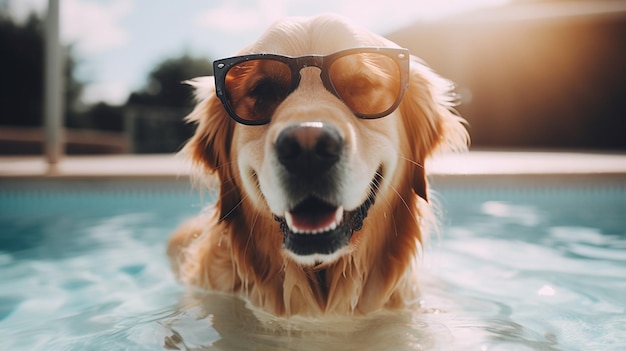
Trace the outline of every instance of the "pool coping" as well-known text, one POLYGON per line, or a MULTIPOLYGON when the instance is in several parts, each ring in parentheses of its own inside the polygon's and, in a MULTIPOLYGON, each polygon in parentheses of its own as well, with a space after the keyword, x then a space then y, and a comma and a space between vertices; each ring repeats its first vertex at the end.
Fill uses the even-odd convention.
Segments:
MULTIPOLYGON (((451 180, 475 178, 511 177, 528 176, 557 178, 562 177, 586 177, 591 175, 615 178, 626 178, 626 153, 579 152, 504 151, 472 151, 464 153, 437 155, 427 162, 426 166, 430 178, 442 180, 451 180)), ((188 179, 193 170, 191 163, 179 155, 173 154, 160 154, 156 155, 117 155, 95 156, 65 156, 53 169, 48 165, 43 157, 0 156, 0 180, 13 178, 24 179, 114 179, 119 178, 188 179)))

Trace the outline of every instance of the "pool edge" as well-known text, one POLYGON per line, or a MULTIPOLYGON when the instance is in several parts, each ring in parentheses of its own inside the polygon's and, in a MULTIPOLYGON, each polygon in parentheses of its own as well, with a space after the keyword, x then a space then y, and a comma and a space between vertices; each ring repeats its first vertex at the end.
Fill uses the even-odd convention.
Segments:
MULTIPOLYGON (((616 177, 621 178, 626 177, 626 154, 617 153, 552 152, 522 151, 472 151, 464 153, 438 155, 427 161, 426 166, 430 178, 450 181, 459 178, 467 180, 471 178, 516 177, 573 177, 578 178, 588 176, 616 177)), ((75 179, 111 179, 115 178, 130 179, 188 179, 192 171, 192 164, 177 154, 160 154, 156 155, 118 155, 96 156, 66 156, 54 168, 50 168, 43 157, 0 156, 0 179, 20 178, 75 179)))

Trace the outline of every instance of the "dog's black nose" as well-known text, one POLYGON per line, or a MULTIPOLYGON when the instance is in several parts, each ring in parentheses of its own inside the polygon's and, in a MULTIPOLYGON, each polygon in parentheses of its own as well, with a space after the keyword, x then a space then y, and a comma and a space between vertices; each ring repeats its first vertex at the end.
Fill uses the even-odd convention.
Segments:
POLYGON ((318 175, 330 169, 339 159, 344 146, 344 140, 340 132, 335 128, 327 124, 320 122, 305 122, 287 127, 279 133, 275 144, 278 160, 285 167, 289 173, 300 176, 307 177, 318 175))

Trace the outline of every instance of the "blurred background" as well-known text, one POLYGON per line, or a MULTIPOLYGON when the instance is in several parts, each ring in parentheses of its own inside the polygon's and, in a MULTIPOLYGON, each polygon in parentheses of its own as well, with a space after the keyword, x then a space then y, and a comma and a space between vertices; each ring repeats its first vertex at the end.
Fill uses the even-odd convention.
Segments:
MULTIPOLYGON (((437 72, 455 82, 463 103, 457 109, 469 122, 473 148, 602 151, 625 151, 626 144, 626 0, 389 0, 369 4, 360 0, 258 0, 218 1, 60 0, 60 17, 64 92, 63 123, 65 128, 64 153, 75 154, 165 153, 178 151, 194 130, 182 120, 192 107, 191 89, 180 82, 194 77, 212 74, 211 60, 229 56, 252 41, 273 21, 284 16, 318 14, 324 12, 339 13, 409 49, 424 60, 437 72)), ((44 152, 43 118, 45 18, 48 0, 0 0, 0 155, 38 155, 44 152)))

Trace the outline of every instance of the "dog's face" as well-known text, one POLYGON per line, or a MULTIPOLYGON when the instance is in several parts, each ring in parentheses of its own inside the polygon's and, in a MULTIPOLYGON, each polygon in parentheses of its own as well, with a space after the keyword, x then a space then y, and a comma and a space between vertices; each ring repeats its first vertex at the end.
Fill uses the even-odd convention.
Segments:
POLYGON ((270 211, 281 224, 285 252, 295 260, 302 263, 327 262, 350 250, 350 240, 354 232, 361 228, 369 208, 374 202, 378 193, 385 191, 390 182, 384 174, 393 174, 397 161, 391 156, 398 147, 397 129, 398 118, 394 116, 377 120, 363 121, 356 118, 349 108, 322 87, 314 71, 303 72, 302 84, 275 110, 270 123, 251 133, 245 128, 236 128, 234 137, 238 164, 244 189, 258 209, 270 211))
POLYGON ((247 222, 251 235, 256 221, 274 221, 275 232, 253 234, 267 237, 254 239, 279 242, 284 256, 302 265, 327 264, 358 249, 365 227, 393 216, 391 204, 416 195, 427 200, 424 159, 446 138, 460 144, 465 142, 464 131, 459 122, 447 109, 441 80, 414 60, 409 71, 409 55, 390 42, 333 16, 322 16, 311 19, 293 19, 278 23, 242 54, 265 53, 304 58, 283 63, 281 58, 269 60, 257 55, 231 65, 216 65, 223 73, 216 72, 218 93, 222 101, 212 94, 191 116, 199 121, 198 130, 188 146, 195 160, 219 176, 221 184, 219 205, 223 221, 236 216, 247 222), (398 48, 382 54, 368 49, 350 51, 346 54, 332 54, 349 49, 373 47, 398 48), (319 56, 325 56, 326 63, 321 63, 319 56))

